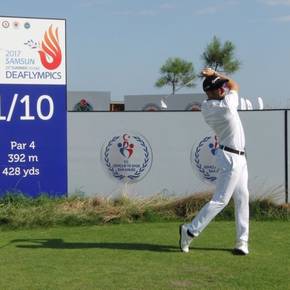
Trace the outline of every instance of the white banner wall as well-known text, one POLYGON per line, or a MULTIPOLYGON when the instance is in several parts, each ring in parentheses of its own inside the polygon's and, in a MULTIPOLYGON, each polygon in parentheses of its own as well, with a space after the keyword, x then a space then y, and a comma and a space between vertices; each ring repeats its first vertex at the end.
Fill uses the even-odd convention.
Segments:
POLYGON ((283 203, 285 200, 285 179, 284 136, 284 111, 249 111, 245 112, 239 112, 244 126, 246 137, 246 141, 249 176, 249 187, 251 195, 256 198, 263 197, 268 197, 272 200, 278 203, 283 203))
MULTIPOLYGON (((203 138, 212 134, 199 112, 117 112, 113 113, 97 112, 84 113, 70 112, 68 116, 68 129, 69 193, 82 192, 87 195, 100 194, 106 196, 112 196, 125 192, 132 195, 146 196, 162 192, 167 194, 186 195, 203 191, 212 191, 214 187, 210 184, 202 182, 195 174, 191 160, 191 153, 193 146, 199 143, 203 138), (116 159, 117 150, 120 156, 116 159), (125 174, 126 170, 132 174, 125 174), (129 160, 133 160, 130 164, 129 160)), ((284 202, 285 198, 284 189, 284 115, 284 111, 241 112, 241 116, 245 129, 247 141, 247 150, 249 173, 249 185, 252 199, 262 196, 273 198, 278 203, 284 202)))
MULTIPOLYGON (((289 193, 289 188, 290 172, 290 155, 289 157, 290 151, 290 143, 289 139, 290 135, 290 115, 288 110, 287 113, 287 124, 285 124, 287 127, 287 132, 288 138, 287 147, 288 157, 286 161, 285 166, 287 166, 287 173, 288 189, 288 197, 287 195, 288 203, 289 203, 290 194, 289 193)), ((285 199, 286 201, 286 197, 285 195, 285 199)), ((286 171, 286 168, 285 169, 286 171)))

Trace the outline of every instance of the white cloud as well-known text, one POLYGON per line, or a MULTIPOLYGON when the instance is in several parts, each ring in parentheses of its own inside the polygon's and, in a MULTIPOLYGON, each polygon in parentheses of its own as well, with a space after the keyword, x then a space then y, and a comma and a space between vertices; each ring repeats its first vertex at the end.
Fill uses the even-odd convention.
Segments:
POLYGON ((218 4, 212 5, 204 8, 198 9, 200 10, 195 11, 195 14, 202 15, 211 15, 215 14, 220 11, 222 11, 228 8, 229 6, 238 5, 240 4, 240 1, 236 0, 225 0, 218 4))
POLYGON ((160 9, 163 10, 171 10, 175 9, 175 6, 173 4, 169 3, 164 3, 160 5, 160 9))
POLYGON ((196 14, 200 15, 204 15, 215 14, 218 12, 219 8, 218 6, 211 6, 201 9, 198 10, 197 9, 196 14))
POLYGON ((157 15, 157 11, 153 10, 142 10, 140 11, 136 14, 143 16, 153 16, 157 15))
POLYGON ((227 5, 236 5, 240 4, 240 1, 236 0, 227 0, 227 2, 226 0, 224 4, 227 5))
POLYGON ((284 16, 273 18, 273 21, 280 22, 290 22, 290 15, 286 15, 288 16, 284 16))
POLYGON ((134 11, 128 10, 124 10, 120 11, 116 11, 112 12, 113 15, 120 16, 127 16, 135 14, 132 12, 134 11))
POLYGON ((262 2, 268 5, 274 6, 283 5, 290 5, 290 0, 260 0, 260 2, 262 2))
POLYGON ((118 11, 114 11, 112 14, 118 16, 132 16, 136 15, 143 16, 148 16, 152 17, 157 15, 158 14, 157 11, 153 10, 142 10, 138 11, 128 10, 122 10, 118 11))
POLYGON ((80 6, 84 8, 89 8, 97 5, 101 5, 107 3, 103 0, 83 0, 80 2, 80 6))

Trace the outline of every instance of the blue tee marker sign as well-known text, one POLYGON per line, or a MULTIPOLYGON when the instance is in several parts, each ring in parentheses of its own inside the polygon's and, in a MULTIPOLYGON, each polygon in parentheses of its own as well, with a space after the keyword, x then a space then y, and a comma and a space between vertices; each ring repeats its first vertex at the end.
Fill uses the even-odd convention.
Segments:
POLYGON ((0 17, 0 37, 1 41, 0 50, 0 195, 10 192, 20 192, 33 197, 43 193, 53 196, 59 196, 67 194, 67 146, 66 81, 65 36, 65 20, 4 17, 0 17))

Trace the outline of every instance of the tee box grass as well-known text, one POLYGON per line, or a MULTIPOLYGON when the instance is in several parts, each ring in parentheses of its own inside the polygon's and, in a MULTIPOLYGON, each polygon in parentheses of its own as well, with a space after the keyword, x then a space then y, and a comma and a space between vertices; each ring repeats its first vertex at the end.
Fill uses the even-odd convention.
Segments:
POLYGON ((217 221, 211 223, 203 233, 193 241, 190 253, 181 253, 178 246, 178 229, 179 223, 174 222, 156 223, 142 223, 73 227, 54 227, 45 229, 7 230, 0 232, 0 289, 60 290, 89 289, 268 289, 290 289, 290 261, 289 256, 290 242, 289 221, 272 221, 265 222, 251 221, 250 228, 250 254, 246 256, 239 256, 233 255, 232 250, 235 240, 235 225, 233 221, 217 221))

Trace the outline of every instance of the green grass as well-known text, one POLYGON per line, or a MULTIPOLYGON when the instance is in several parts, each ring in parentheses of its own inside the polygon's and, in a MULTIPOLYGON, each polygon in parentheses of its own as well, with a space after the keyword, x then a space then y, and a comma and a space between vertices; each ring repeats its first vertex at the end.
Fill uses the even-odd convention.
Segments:
POLYGON ((179 252, 178 243, 178 223, 173 222, 163 223, 144 223, 75 227, 53 227, 46 229, 8 230, 0 232, 0 289, 31 290, 118 289, 252 289, 290 289, 290 261, 289 257, 290 241, 290 223, 286 221, 258 222, 251 221, 250 248, 250 256, 234 256, 231 251, 234 244, 235 234, 235 226, 233 221, 219 221, 211 223, 201 236, 193 242, 191 252, 187 254, 179 252))

